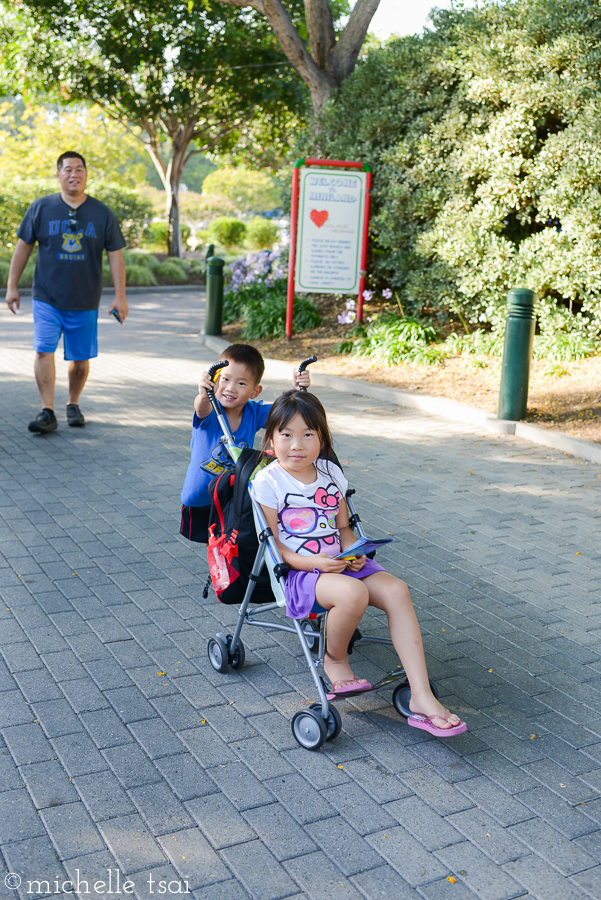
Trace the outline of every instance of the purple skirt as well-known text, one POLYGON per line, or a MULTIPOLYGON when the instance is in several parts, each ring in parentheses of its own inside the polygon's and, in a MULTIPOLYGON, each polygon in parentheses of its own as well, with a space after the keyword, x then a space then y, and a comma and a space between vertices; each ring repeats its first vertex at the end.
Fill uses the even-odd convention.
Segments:
MULTIPOLYGON (((285 588, 286 608, 286 616, 295 619, 302 619, 310 614, 316 599, 315 594, 317 581, 322 572, 318 569, 314 569, 313 572, 290 570, 286 578, 285 588)), ((368 558, 363 569, 357 572, 344 571, 340 574, 350 577, 362 579, 378 572, 386 570, 376 562, 368 558)))

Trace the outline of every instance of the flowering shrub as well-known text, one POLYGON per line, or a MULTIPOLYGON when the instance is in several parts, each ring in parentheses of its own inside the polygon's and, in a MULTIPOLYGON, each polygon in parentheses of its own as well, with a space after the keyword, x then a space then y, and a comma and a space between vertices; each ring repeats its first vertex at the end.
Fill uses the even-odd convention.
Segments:
POLYGON ((338 353, 368 357, 387 366, 399 364, 418 365, 440 365, 444 358, 440 348, 436 343, 438 337, 434 329, 410 318, 402 318, 387 314, 366 327, 359 324, 351 333, 354 340, 343 341, 336 349, 338 353))
POLYGON ((337 317, 338 323, 342 325, 351 324, 355 321, 356 315, 356 301, 352 298, 347 298, 345 306, 345 311, 337 317))
POLYGON ((227 250, 231 250, 243 244, 247 231, 247 227, 244 222, 235 217, 227 216, 219 216, 212 221, 207 229, 210 239, 219 243, 227 250))
POLYGON ((244 285, 250 285, 258 283, 263 283, 270 287, 276 280, 287 277, 287 254, 283 249, 279 248, 273 251, 263 250, 253 253, 249 253, 244 257, 234 261, 230 264, 231 276, 230 291, 236 292, 244 285))
MULTIPOLYGON (((230 265, 232 277, 229 289, 224 296, 223 319, 226 324, 241 318, 244 325, 243 337, 248 340, 258 340, 284 336, 285 328, 287 284, 287 249, 280 248, 273 251, 264 250, 257 253, 250 253, 230 265)), ((321 325, 321 319, 317 310, 311 302, 304 298, 295 298, 295 327, 300 330, 321 325)))
POLYGON ((278 228, 277 224, 261 216, 256 216, 248 223, 246 242, 246 246, 254 250, 271 250, 278 237, 278 228))
POLYGON ((507 290, 515 286, 529 287, 539 294, 539 322, 546 352, 554 344, 553 354, 582 353, 601 333, 601 92, 599 88, 600 0, 492 0, 467 10, 462 3, 433 13, 430 26, 421 35, 403 37, 372 48, 319 118, 319 134, 309 133, 298 154, 310 156, 317 145, 321 155, 339 159, 364 159, 377 173, 371 195, 370 244, 370 276, 388 280, 407 315, 426 314, 441 322, 453 316, 499 329, 503 327, 507 290), (565 320, 548 314, 562 309, 569 313, 565 320), (587 325, 583 331, 576 318, 580 315, 587 325))
MULTIPOLYGON (((350 297, 346 299, 344 312, 337 316, 338 323, 342 325, 349 325, 355 322, 357 313, 356 306, 356 302, 354 298, 350 297)), ((375 290, 365 289, 362 294, 363 300, 368 303, 373 299, 377 292, 375 290)), ((382 292, 381 295, 384 300, 388 301, 393 297, 393 291, 386 287, 382 292)), ((372 317, 367 317, 367 323, 372 322, 372 317)))

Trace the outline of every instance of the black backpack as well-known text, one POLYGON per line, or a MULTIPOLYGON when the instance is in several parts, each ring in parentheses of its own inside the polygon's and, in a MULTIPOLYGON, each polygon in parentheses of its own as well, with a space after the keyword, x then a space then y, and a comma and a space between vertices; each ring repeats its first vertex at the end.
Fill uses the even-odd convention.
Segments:
MULTIPOLYGON (((211 500, 211 509, 209 521, 209 530, 214 524, 213 535, 217 538, 225 537, 228 547, 227 560, 231 583, 223 591, 216 591, 219 601, 229 605, 240 604, 243 600, 259 546, 248 487, 249 480, 259 463, 261 455, 260 451, 247 448, 241 451, 234 470, 228 469, 213 479, 208 487, 211 500)), ((275 603, 267 569, 264 567, 256 582, 252 596, 252 603, 275 603)))

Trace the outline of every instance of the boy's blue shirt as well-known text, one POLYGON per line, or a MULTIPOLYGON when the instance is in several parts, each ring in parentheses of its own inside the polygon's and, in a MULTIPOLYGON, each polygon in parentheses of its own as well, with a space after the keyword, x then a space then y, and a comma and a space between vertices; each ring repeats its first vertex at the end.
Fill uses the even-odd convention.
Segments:
MULTIPOLYGON (((181 501, 184 506, 206 507, 212 503, 207 489, 211 480, 226 468, 233 467, 232 461, 220 440, 222 433, 216 414, 212 411, 207 417, 200 420, 194 412, 191 445, 191 458, 181 495, 181 501)), ((253 446, 256 432, 264 427, 272 404, 264 405, 262 401, 249 400, 244 407, 240 425, 233 436, 237 446, 241 448, 253 446)))

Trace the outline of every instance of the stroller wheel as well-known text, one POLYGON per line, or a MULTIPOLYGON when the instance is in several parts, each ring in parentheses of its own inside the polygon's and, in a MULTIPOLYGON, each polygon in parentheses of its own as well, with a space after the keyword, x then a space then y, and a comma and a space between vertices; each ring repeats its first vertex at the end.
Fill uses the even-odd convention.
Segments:
POLYGON ((321 748, 327 739, 327 727, 325 721, 317 711, 310 709, 301 709, 294 714, 291 721, 292 732, 295 739, 301 747, 312 751, 321 748))
MULTIPOLYGON (((229 662, 232 668, 236 669, 240 669, 244 666, 245 660, 245 649, 240 637, 237 643, 236 650, 233 655, 229 652, 229 662)), ((228 653, 234 635, 228 634, 227 637, 227 641, 228 653)))
POLYGON ((319 632, 320 628, 318 620, 312 620, 305 618, 300 623, 304 633, 308 630, 314 632, 315 636, 305 635, 310 652, 316 652, 319 647, 319 632))
MULTIPOLYGON (((411 714, 409 703, 411 696, 410 683, 406 680, 397 685, 393 693, 392 698, 393 704, 399 714, 406 718, 411 714)), ((430 687, 435 697, 438 698, 438 691, 435 684, 430 680, 430 687)))
POLYGON ((224 640, 222 635, 217 635, 216 637, 209 640, 207 649, 209 660, 212 666, 217 672, 224 673, 227 671, 229 663, 229 656, 227 644, 224 640))
MULTIPOLYGON (((327 721, 326 719, 327 734, 326 739, 328 742, 333 740, 339 736, 342 727, 342 723, 340 715, 334 704, 329 703, 328 705, 329 713, 327 721)), ((319 701, 314 703, 310 704, 309 709, 314 710, 322 716, 322 705, 319 701)))

